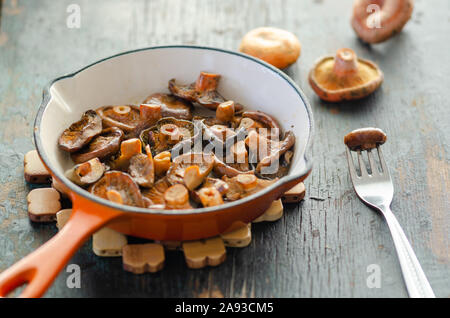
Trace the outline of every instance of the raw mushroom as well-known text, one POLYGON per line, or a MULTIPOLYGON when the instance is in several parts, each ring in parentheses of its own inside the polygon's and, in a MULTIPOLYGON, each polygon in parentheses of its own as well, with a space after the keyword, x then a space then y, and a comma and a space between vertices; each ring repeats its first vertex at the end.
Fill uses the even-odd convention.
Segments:
POLYGON ((225 102, 225 99, 217 92, 217 88, 221 75, 216 74, 201 72, 196 82, 188 85, 177 85, 174 78, 169 81, 169 91, 176 96, 189 101, 197 103, 210 109, 215 110, 219 104, 225 102))
POLYGON ((368 127, 369 128, 363 128, 355 130, 351 132, 344 137, 344 143, 352 150, 366 150, 375 148, 380 145, 386 142, 387 136, 381 129, 368 127))
POLYGON ((336 57, 327 56, 320 59, 309 73, 309 83, 318 96, 322 99, 329 102, 338 102, 348 100, 360 99, 369 95, 377 89, 383 81, 384 75, 377 65, 367 60, 357 58, 353 50, 345 48, 337 51, 336 57))
POLYGON ((81 120, 74 123, 68 128, 64 130, 59 139, 59 147, 63 150, 71 153, 80 150, 84 146, 89 143, 92 138, 101 133, 102 129, 102 121, 95 111, 91 110, 87 110, 82 116, 81 120))
POLYGON ((268 180, 260 179, 255 176, 251 174, 241 174, 231 178, 224 176, 222 179, 228 184, 229 188, 226 194, 227 200, 232 201, 238 200, 245 197, 255 193, 269 186, 274 183, 276 179, 272 180, 268 180))
POLYGON ((140 139, 144 145, 150 145, 154 155, 158 154, 161 152, 173 149, 173 147, 181 141, 190 143, 195 136, 195 128, 193 123, 189 121, 177 119, 172 117, 167 117, 158 121, 155 126, 149 128, 142 131, 140 135, 140 139))
POLYGON ((351 22, 353 28, 357 34, 364 42, 371 43, 379 43, 385 41, 394 35, 400 32, 411 17, 413 10, 414 4, 413 0, 356 0, 353 6, 353 14, 351 22))
POLYGON ((173 163, 167 173, 167 177, 168 181, 172 184, 180 183, 184 183, 184 179, 185 171, 190 166, 194 165, 198 166, 199 170, 199 177, 203 179, 206 178, 213 168, 214 164, 214 155, 210 154, 200 153, 188 153, 177 157, 173 159, 173 163))
POLYGON ((98 158, 95 158, 83 163, 75 165, 75 166, 66 172, 66 177, 78 185, 85 186, 96 182, 102 177, 105 170, 103 165, 98 158))
POLYGON ((96 183, 92 187, 90 191, 95 195, 114 202, 137 207, 145 207, 146 205, 141 194, 139 187, 130 176, 126 173, 118 171, 110 171, 105 173, 103 177, 96 183))
POLYGON ((101 133, 92 139, 90 143, 79 151, 71 154, 72 160, 76 163, 80 163, 85 162, 91 159, 96 157, 102 160, 118 152, 120 146, 120 142, 122 141, 124 134, 122 130, 115 127, 110 127, 112 128, 107 128, 101 131, 101 133))
POLYGON ((170 209, 191 209, 192 207, 189 202, 189 193, 185 186, 181 184, 175 184, 167 189, 164 193, 164 200, 166 204, 166 207, 170 209))
POLYGON ((191 103, 172 95, 164 94, 160 93, 156 93, 151 95, 144 100, 143 104, 150 104, 159 105, 161 108, 161 117, 173 117, 179 119, 192 120, 193 116, 193 108, 191 103))
POLYGON ((273 65, 278 68, 283 69, 294 63, 300 55, 301 47, 299 40, 293 33, 285 30, 273 27, 259 27, 248 32, 243 38, 239 47, 239 51, 253 56, 273 65))

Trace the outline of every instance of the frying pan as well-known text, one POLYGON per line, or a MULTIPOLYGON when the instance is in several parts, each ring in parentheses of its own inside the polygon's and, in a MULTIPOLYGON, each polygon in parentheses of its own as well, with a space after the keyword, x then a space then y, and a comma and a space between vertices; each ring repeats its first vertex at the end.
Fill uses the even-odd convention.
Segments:
POLYGON ((241 53, 215 48, 192 46, 159 46, 124 52, 96 62, 74 73, 55 79, 44 89, 43 100, 36 117, 34 129, 35 144, 39 154, 52 176, 60 182, 73 203, 71 217, 61 231, 39 248, 0 274, 0 296, 5 296, 20 285, 27 284, 20 297, 39 297, 44 294, 60 271, 79 247, 96 231, 106 225, 111 228, 125 234, 149 239, 179 241, 207 238, 233 230, 257 218, 277 199, 285 192, 306 178, 311 169, 310 155, 313 129, 312 113, 304 94, 290 78, 281 71, 262 61, 241 53), (57 148, 57 140, 62 131, 72 123, 78 120, 83 112, 103 105, 138 104, 153 92, 167 91, 167 82, 174 77, 181 83, 191 83, 202 70, 222 74, 219 90, 222 95, 246 105, 247 109, 264 111, 274 116, 285 130, 292 130, 297 138, 290 173, 263 190, 241 200, 215 207, 178 211, 144 209, 116 204, 93 195, 69 181, 63 172, 73 165, 68 156, 57 148))

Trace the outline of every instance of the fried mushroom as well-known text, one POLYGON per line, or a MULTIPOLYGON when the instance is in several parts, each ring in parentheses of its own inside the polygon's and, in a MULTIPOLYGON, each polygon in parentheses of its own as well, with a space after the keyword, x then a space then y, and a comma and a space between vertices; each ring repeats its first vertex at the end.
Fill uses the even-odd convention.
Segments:
POLYGON ((101 178, 105 170, 103 165, 98 158, 93 158, 88 161, 76 165, 70 169, 66 173, 66 177, 76 184, 81 186, 85 186, 97 182, 101 178))
POLYGON ((116 127, 110 127, 102 130, 100 134, 93 138, 90 143, 81 149, 81 150, 71 154, 72 160, 76 163, 81 163, 97 157, 101 160, 105 159, 110 156, 118 152, 120 147, 120 143, 125 135, 122 130, 116 127))
POLYGON ((189 193, 185 186, 181 184, 175 184, 167 189, 164 193, 164 200, 167 208, 172 209, 191 209, 192 207, 189 202, 189 193))
POLYGON ((205 72, 201 72, 195 83, 187 85, 177 85, 174 78, 169 81, 169 89, 172 94, 180 98, 193 102, 197 103, 207 108, 214 110, 218 107, 219 103, 220 104, 226 101, 217 91, 217 87, 221 76, 217 74, 209 73, 205 72))
POLYGON ((90 142, 92 138, 101 133, 102 129, 102 121, 95 111, 89 110, 83 114, 81 119, 73 124, 68 128, 64 130, 60 137, 58 142, 60 149, 72 153, 77 151, 90 142))
POLYGON ((173 163, 167 173, 167 179, 171 184, 184 183, 184 178, 186 169, 194 165, 198 166, 198 177, 204 179, 212 171, 214 164, 214 155, 210 154, 200 153, 188 153, 179 156, 173 159, 173 163))
POLYGON ((148 104, 159 105, 161 108, 161 117, 173 117, 179 119, 188 120, 192 120, 193 116, 193 108, 191 103, 185 100, 172 95, 160 93, 155 93, 146 98, 143 102, 143 104, 148 104))
POLYGON ((383 144, 387 140, 387 136, 381 129, 377 128, 367 127, 369 128, 362 128, 354 130, 346 135, 344 138, 344 143, 352 150, 366 150, 375 148, 379 145, 383 144))
POLYGON ((118 171, 110 171, 105 173, 103 177, 92 186, 91 193, 102 198, 118 203, 138 207, 145 207, 146 205, 144 201, 138 185, 134 181, 131 176, 126 173, 118 171))
POLYGON ((269 186, 274 183, 277 179, 271 180, 267 180, 258 178, 251 174, 240 174, 231 178, 225 176, 221 179, 228 184, 229 188, 226 194, 226 199, 229 201, 235 201, 255 193, 269 186))

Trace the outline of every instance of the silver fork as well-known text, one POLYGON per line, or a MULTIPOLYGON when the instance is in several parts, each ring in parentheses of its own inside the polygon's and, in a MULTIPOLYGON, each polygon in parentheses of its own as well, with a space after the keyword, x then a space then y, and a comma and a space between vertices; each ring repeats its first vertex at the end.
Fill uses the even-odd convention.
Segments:
POLYGON ((417 298, 434 298, 435 296, 431 287, 405 234, 390 208, 394 190, 392 181, 385 161, 381 151, 380 146, 376 147, 381 167, 381 172, 378 168, 371 150, 367 151, 371 173, 369 174, 363 161, 361 151, 357 150, 358 161, 361 174, 358 176, 353 160, 350 149, 346 146, 347 158, 351 179, 355 190, 359 198, 368 205, 380 211, 383 215, 389 227, 399 259, 405 283, 410 297, 417 298))

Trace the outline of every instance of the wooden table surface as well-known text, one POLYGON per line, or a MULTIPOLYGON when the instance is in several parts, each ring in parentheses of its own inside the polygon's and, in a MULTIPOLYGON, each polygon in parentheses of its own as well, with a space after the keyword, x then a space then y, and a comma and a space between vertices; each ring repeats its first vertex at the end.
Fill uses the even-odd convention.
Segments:
POLYGON ((295 32, 302 44, 302 53, 298 62, 286 71, 305 92, 312 105, 316 127, 313 152, 315 168, 306 182, 307 196, 301 204, 285 206, 285 216, 276 223, 254 224, 252 245, 242 249, 227 249, 227 260, 220 267, 197 270, 187 269, 182 252, 167 252, 165 270, 156 274, 135 275, 122 271, 121 258, 99 258, 93 254, 89 240, 69 262, 81 265, 81 289, 71 289, 66 286, 67 272, 63 271, 47 293, 46 297, 187 297, 210 296, 239 297, 407 297, 398 261, 388 228, 381 216, 361 203, 355 195, 349 178, 342 139, 347 132, 360 127, 373 126, 382 128, 388 135, 388 141, 383 147, 394 182, 395 192, 392 208, 410 241, 437 296, 450 297, 449 202, 449 141, 450 119, 448 107, 450 81, 449 0, 417 0, 413 16, 402 33, 386 43, 369 47, 357 39, 349 23, 353 0, 305 0, 301 1, 259 0, 202 1, 198 0, 112 1, 104 0, 24 1, 4 0, 1 10, 0 51, 0 271, 6 268, 41 245, 57 232, 54 224, 32 224, 27 218, 26 195, 32 187, 23 180, 23 155, 33 147, 32 136, 33 121, 42 96, 42 88, 53 78, 76 70, 101 58, 127 50, 162 44, 196 44, 236 50, 243 35, 250 29, 265 25, 280 27, 295 32), (314 61, 320 56, 333 53, 340 47, 351 47, 361 56, 375 61, 385 73, 385 81, 380 90, 364 100, 349 103, 329 104, 319 100, 308 85, 307 74, 314 61), (68 4, 79 4, 81 11, 81 28, 68 28, 66 24, 68 4), (368 288, 367 281, 371 263, 380 266, 381 288, 368 288))

